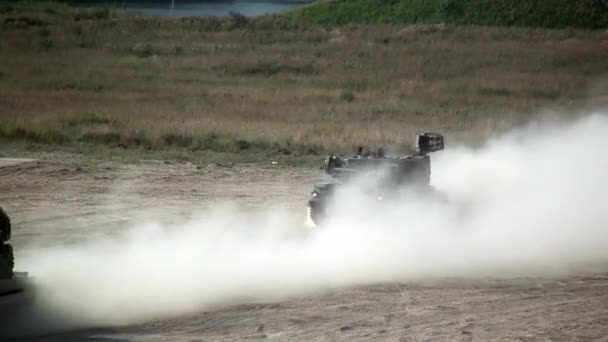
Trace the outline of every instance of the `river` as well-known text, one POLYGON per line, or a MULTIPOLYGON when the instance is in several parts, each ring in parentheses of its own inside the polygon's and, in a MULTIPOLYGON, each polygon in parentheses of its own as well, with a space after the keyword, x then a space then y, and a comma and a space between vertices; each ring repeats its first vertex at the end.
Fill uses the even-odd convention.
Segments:
POLYGON ((256 16, 287 11, 306 4, 313 2, 313 0, 197 0, 199 1, 191 0, 186 1, 180 0, 174 0, 173 12, 171 10, 172 0, 142 1, 116 0, 98 0, 88 1, 78 0, 72 2, 77 5, 87 6, 96 5, 107 6, 114 8, 124 9, 129 12, 166 16, 225 16, 232 12, 236 12, 248 16, 256 16))

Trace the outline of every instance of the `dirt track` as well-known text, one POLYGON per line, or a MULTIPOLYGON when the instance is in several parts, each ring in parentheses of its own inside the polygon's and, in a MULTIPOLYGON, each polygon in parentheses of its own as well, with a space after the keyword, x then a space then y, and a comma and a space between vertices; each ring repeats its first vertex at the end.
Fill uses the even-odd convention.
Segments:
MULTIPOLYGON (((134 341, 197 341, 220 340, 233 341, 255 339, 284 340, 383 340, 406 341, 429 340, 462 341, 504 340, 537 341, 608 341, 608 272, 557 278, 522 278, 506 280, 484 279, 441 279, 403 284, 385 284, 348 289, 323 291, 277 303, 233 306, 180 318, 158 321, 129 327, 92 329, 34 339, 53 341, 105 340, 134 341)), ((177 214, 185 215, 212 202, 236 203, 252 210, 262 205, 275 205, 301 212, 311 185, 323 176, 317 171, 309 170, 261 168, 252 166, 214 166, 199 168, 192 164, 151 162, 136 166, 108 165, 88 166, 78 161, 69 163, 42 161, 37 166, 0 168, 0 203, 12 216, 15 227, 13 239, 18 261, 19 249, 36 244, 52 244, 86 238, 91 232, 110 232, 127 227, 129 221, 150 208, 162 209, 158 216, 169 219, 177 214)))

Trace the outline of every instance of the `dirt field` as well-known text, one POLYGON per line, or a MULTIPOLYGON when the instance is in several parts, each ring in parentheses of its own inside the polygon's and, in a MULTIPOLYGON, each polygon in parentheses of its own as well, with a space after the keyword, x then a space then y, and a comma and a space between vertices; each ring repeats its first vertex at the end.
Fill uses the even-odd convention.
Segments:
MULTIPOLYGON (((608 341, 608 273, 599 272, 552 278, 482 279, 440 279, 403 283, 382 284, 346 289, 329 289, 275 303, 234 305, 178 318, 154 321, 139 325, 107 328, 99 327, 37 338, 33 340, 54 341, 106 340, 117 341, 232 341, 264 339, 286 341, 304 340, 310 341, 357 340, 424 341, 428 340, 461 341, 505 340, 511 341, 608 341)), ((0 203, 12 217, 15 226, 13 240, 18 263, 20 250, 36 244, 51 245, 84 239, 92 233, 108 233, 128 227, 130 221, 151 208, 158 208, 160 216, 168 220, 214 203, 234 203, 251 210, 272 205, 304 214, 304 205, 312 184, 324 177, 320 171, 304 169, 282 169, 272 167, 216 165, 201 168, 188 163, 145 162, 139 165, 99 164, 92 165, 62 156, 48 156, 38 163, 0 168, 0 203)))
POLYGON ((250 166, 213 165, 202 167, 189 163, 152 161, 139 165, 119 165, 115 164, 88 166, 79 160, 71 160, 68 166, 61 162, 42 161, 34 167, 29 165, 0 168, 0 203, 9 212, 16 226, 13 245, 18 248, 29 243, 51 243, 65 239, 76 240, 89 236, 91 232, 101 229, 121 229, 128 225, 131 219, 152 208, 160 210, 159 218, 176 217, 187 214, 210 203, 231 203, 247 208, 259 207, 264 204, 295 208, 305 215, 305 203, 314 182, 323 176, 321 171, 275 168, 270 165, 266 169, 250 166))

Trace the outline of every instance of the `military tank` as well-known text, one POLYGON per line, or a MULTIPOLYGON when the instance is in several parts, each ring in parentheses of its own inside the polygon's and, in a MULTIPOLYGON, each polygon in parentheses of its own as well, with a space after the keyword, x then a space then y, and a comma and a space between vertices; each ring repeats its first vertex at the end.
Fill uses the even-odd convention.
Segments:
POLYGON ((426 132, 416 136, 416 152, 410 155, 389 156, 382 148, 372 152, 363 147, 359 147, 357 153, 349 157, 330 155, 326 161, 325 172, 333 178, 332 182, 320 184, 315 186, 308 204, 309 217, 317 227, 322 225, 331 215, 331 207, 334 203, 336 193, 347 185, 351 184, 361 189, 357 194, 362 195, 374 201, 382 201, 387 202, 398 197, 399 191, 406 188, 415 190, 417 194, 433 192, 430 186, 431 165, 429 153, 435 152, 444 149, 444 139, 442 135, 437 133, 426 132))
POLYGON ((14 269, 15 264, 12 246, 8 242, 11 237, 11 223, 9 218, 5 211, 0 206, 0 313, 4 314, 10 311, 14 305, 23 302, 27 297, 29 300, 28 285, 28 274, 24 272, 15 272, 14 269))

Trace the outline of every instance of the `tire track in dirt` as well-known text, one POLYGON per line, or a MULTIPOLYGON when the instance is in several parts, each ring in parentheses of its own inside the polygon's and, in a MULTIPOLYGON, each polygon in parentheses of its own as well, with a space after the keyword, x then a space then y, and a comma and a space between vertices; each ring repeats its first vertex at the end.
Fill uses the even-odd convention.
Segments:
MULTIPOLYGON (((447 279, 387 284, 312 292, 308 295, 279 302, 237 305, 183 317, 118 328, 86 330, 34 339, 44 341, 118 340, 131 341, 240 341, 244 340, 309 341, 351 340, 356 341, 484 341, 488 340, 509 341, 603 341, 608 335, 608 273, 585 273, 569 277, 498 279, 447 279)), ((254 209, 274 205, 292 210, 302 210, 312 185, 324 177, 317 170, 271 169, 248 166, 198 168, 194 165, 153 163, 134 166, 123 165, 110 168, 78 166, 65 167, 59 161, 43 162, 36 167, 4 173, 0 180, 0 204, 8 210, 16 226, 14 233, 16 252, 20 246, 41 243, 48 244, 83 239, 93 232, 115 232, 125 228, 138 214, 153 208, 167 218, 183 216, 213 203, 230 202, 254 209)))

